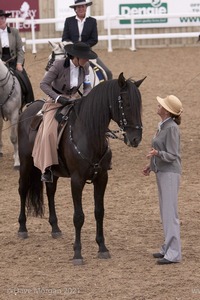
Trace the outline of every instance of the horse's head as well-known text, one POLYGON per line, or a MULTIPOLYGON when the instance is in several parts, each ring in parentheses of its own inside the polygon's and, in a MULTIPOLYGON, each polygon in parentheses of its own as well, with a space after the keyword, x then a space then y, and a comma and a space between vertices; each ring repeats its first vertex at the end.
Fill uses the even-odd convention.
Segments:
POLYGON ((52 51, 48 58, 48 62, 46 67, 45 70, 48 71, 52 65, 54 61, 58 59, 62 59, 66 56, 66 52, 65 51, 64 46, 68 44, 71 44, 71 42, 61 42, 57 43, 49 41, 48 42, 52 49, 52 51))
POLYGON ((126 80, 121 72, 118 79, 118 83, 120 87, 120 93, 118 98, 119 118, 117 122, 119 126, 123 131, 125 144, 132 147, 137 147, 142 139, 142 123, 141 112, 142 108, 141 95, 139 89, 138 89, 140 85, 146 77, 144 79, 134 82, 131 80, 126 80))
POLYGON ((61 42, 57 43, 49 41, 48 42, 52 49, 52 52, 56 55, 64 55, 66 54, 65 52, 65 48, 64 50, 65 45, 72 44, 71 42, 61 42))

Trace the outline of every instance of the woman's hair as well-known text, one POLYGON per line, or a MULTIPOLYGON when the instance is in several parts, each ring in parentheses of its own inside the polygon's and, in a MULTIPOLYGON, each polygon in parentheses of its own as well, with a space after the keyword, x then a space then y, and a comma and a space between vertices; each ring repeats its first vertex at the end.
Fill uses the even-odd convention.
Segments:
POLYGON ((171 114, 171 116, 174 121, 177 125, 180 125, 181 123, 181 115, 177 116, 178 115, 171 114))
POLYGON ((69 59, 73 59, 75 57, 73 56, 68 53, 67 54, 67 55, 69 59))

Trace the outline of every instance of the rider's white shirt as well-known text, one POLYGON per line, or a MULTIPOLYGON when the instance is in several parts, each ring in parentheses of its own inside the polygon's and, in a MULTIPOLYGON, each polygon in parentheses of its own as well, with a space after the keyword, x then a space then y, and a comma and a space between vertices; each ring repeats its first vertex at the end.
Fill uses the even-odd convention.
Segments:
POLYGON ((3 30, 4 29, 0 29, 0 34, 1 40, 2 48, 5 47, 9 47, 9 43, 8 34, 7 27, 3 30))

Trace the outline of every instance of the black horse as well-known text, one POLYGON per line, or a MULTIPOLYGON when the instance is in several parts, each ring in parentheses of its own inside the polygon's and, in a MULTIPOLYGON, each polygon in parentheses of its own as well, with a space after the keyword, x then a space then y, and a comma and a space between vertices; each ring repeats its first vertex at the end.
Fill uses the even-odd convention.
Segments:
MULTIPOLYGON (((141 115, 142 105, 140 92, 138 88, 144 79, 135 82, 130 79, 126 80, 121 72, 118 79, 103 82, 93 88, 87 96, 83 97, 73 105, 69 114, 67 124, 64 129, 59 144, 59 158, 60 162, 59 166, 55 166, 53 183, 46 183, 46 191, 48 199, 49 211, 49 222, 52 227, 52 237, 60 236, 61 232, 58 226, 54 198, 59 177, 71 177, 71 189, 74 207, 74 215, 73 219, 75 228, 74 259, 75 264, 83 263, 83 259, 81 253, 81 229, 84 223, 84 215, 82 207, 82 192, 85 185, 88 181, 93 183, 94 189, 94 196, 96 227, 96 241, 99 247, 98 257, 103 258, 110 258, 110 253, 105 245, 103 229, 104 209, 104 195, 108 179, 108 171, 111 160, 111 152, 106 134, 111 119, 115 121, 124 132, 124 141, 128 146, 137 147, 142 138, 142 124, 141 115)), ((32 149, 37 131, 32 130, 31 126, 32 118, 42 107, 44 101, 34 101, 20 116, 18 131, 20 166, 19 191, 21 203, 21 208, 19 216, 19 229, 18 233, 20 237, 24 238, 28 237, 26 225, 26 205, 28 213, 32 209, 36 216, 43 215, 43 184, 41 181, 41 174, 40 170, 33 166, 32 149)))

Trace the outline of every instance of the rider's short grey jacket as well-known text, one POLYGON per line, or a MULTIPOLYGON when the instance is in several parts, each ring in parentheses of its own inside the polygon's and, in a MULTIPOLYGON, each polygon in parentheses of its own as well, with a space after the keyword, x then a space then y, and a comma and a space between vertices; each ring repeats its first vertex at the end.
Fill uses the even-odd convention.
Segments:
POLYGON ((82 84, 83 84, 83 95, 86 95, 91 89, 91 84, 84 84, 85 76, 90 74, 89 73, 89 63, 86 64, 84 68, 79 66, 78 86, 71 89, 70 84, 70 63, 68 57, 67 59, 55 60, 53 64, 49 70, 44 77, 40 84, 40 88, 41 88, 43 92, 51 98, 55 100, 58 96, 62 94, 62 95, 71 96, 77 92, 82 84))

